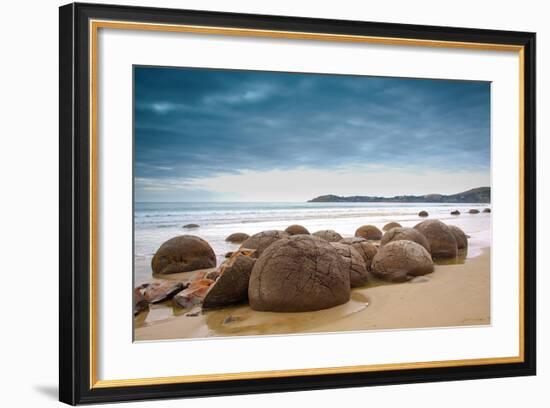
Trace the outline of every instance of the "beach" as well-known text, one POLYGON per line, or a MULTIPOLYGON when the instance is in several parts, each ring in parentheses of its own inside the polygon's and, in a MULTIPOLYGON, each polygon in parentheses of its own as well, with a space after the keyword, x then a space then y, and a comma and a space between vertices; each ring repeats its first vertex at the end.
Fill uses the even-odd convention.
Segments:
MULTIPOLYGON (((248 304, 243 304, 202 311, 199 306, 192 308, 179 308, 170 300, 150 306, 149 310, 138 314, 134 320, 134 341, 185 339, 215 337, 290 334, 481 325, 490 325, 490 213, 468 214, 470 208, 485 209, 487 204, 320 203, 270 204, 222 204, 212 206, 191 204, 195 210, 171 204, 157 205, 149 204, 136 207, 135 230, 135 268, 134 281, 136 285, 152 280, 151 261, 155 249, 166 240, 177 235, 188 234, 199 236, 209 242, 215 253, 218 266, 224 261, 226 252, 236 250, 240 245, 225 243, 225 237, 234 232, 256 233, 264 230, 283 229, 292 224, 302 224, 312 232, 321 229, 334 229, 344 237, 352 237, 356 228, 364 223, 381 227, 389 221, 399 222, 403 227, 412 227, 422 220, 417 216, 420 209, 429 211, 429 219, 436 219, 460 227, 468 236, 468 251, 452 261, 437 261, 433 273, 402 283, 393 283, 371 278, 366 286, 351 289, 351 298, 347 303, 326 309, 311 312, 289 313, 263 312, 252 310, 248 304), (196 223, 200 227, 187 230, 181 227, 187 223, 196 223), (462 213, 458 216, 449 215, 455 208, 462 213)), ((162 275, 162 279, 177 280, 191 279, 211 270, 162 275)))

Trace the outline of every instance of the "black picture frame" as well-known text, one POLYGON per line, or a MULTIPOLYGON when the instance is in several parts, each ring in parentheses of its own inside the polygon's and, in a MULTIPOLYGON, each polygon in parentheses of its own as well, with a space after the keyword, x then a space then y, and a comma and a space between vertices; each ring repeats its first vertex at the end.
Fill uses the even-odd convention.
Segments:
POLYGON ((78 404, 136 400, 307 390, 348 387, 534 375, 536 371, 536 162, 535 139, 535 33, 320 19, 138 7, 73 3, 60 7, 59 44, 59 124, 60 182, 59 197, 60 236, 59 299, 59 400, 68 404, 78 404), (91 19, 223 27, 283 31, 475 43, 505 44, 523 47, 524 59, 523 75, 524 146, 523 197, 524 257, 523 312, 524 360, 516 363, 473 365, 394 370, 218 381, 96 388, 91 386, 90 369, 90 224, 88 215, 90 211, 90 101, 89 80, 90 74, 89 23, 91 19))

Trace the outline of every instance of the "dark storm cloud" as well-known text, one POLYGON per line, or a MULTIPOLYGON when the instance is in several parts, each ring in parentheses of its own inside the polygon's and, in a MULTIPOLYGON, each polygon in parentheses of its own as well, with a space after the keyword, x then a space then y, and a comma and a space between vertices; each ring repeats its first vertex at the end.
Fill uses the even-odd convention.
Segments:
POLYGON ((490 159, 490 83, 479 82, 403 79, 353 76, 298 74, 223 70, 135 67, 135 135, 136 177, 149 180, 188 179, 244 170, 291 169, 299 167, 324 169, 357 165, 408 166, 419 170, 488 170, 490 159))

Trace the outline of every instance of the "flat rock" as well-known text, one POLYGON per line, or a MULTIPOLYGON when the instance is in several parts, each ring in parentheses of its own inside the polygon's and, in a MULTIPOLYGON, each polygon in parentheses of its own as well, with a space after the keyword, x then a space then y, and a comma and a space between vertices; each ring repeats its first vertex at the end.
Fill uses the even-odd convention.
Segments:
POLYGON ((174 296, 173 301, 175 305, 184 308, 189 308, 193 307, 202 303, 207 292, 209 291, 209 287, 215 282, 209 279, 203 278, 192 281, 188 287, 174 296))
POLYGON ((176 294, 181 291, 189 284, 175 281, 167 280, 155 280, 147 285, 143 290, 144 299, 148 302, 153 304, 161 302, 172 298, 176 294))

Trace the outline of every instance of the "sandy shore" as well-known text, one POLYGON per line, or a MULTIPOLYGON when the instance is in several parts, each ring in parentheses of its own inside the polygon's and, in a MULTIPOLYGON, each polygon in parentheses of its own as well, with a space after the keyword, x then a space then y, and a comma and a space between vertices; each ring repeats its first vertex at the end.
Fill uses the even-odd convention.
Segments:
POLYGON ((135 320, 135 341, 253 335, 287 334, 388 329, 483 325, 490 324, 490 248, 484 248, 480 256, 466 259, 465 263, 452 265, 436 265, 434 273, 411 282, 395 284, 385 284, 381 282, 373 282, 368 286, 352 290, 351 300, 346 304, 322 311, 299 313, 275 313, 254 311, 246 304, 197 314, 189 310, 173 308, 171 302, 152 306, 150 311, 139 314, 135 320))

